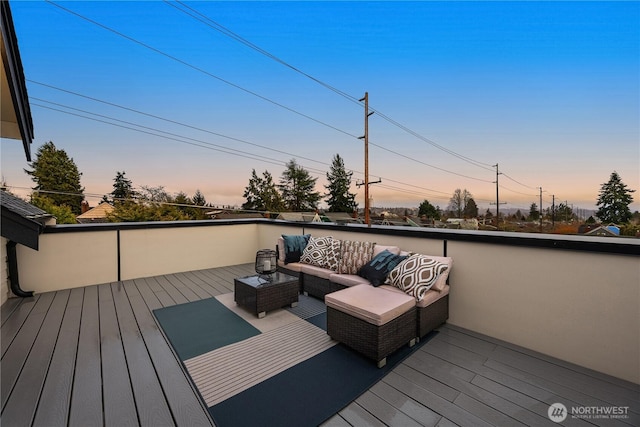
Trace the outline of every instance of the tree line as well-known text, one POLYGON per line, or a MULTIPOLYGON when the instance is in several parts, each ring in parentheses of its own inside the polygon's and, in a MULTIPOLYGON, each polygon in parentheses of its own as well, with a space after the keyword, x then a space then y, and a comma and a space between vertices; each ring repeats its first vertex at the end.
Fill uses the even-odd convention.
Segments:
POLYGON ((286 211, 295 212, 314 211, 318 209, 319 202, 324 198, 330 212, 346 212, 351 213, 358 210, 358 205, 355 201, 356 194, 350 192, 353 172, 345 170, 344 159, 337 153, 333 158, 330 169, 326 174, 327 182, 324 188, 328 191, 323 194, 315 190, 317 178, 313 178, 309 172, 292 159, 286 165, 277 185, 271 173, 266 170, 259 177, 254 168, 248 184, 244 191, 243 196, 246 201, 242 206, 242 210, 253 210, 263 212, 281 212, 286 211))
MULTIPOLYGON (((343 159, 339 154, 335 154, 326 177, 325 193, 316 192, 316 179, 294 159, 287 162, 277 184, 270 172, 266 170, 259 176, 253 168, 248 184, 244 189, 242 209, 261 212, 286 212, 316 211, 322 199, 326 202, 329 212, 357 212, 356 194, 350 192, 353 172, 346 170, 343 159)), ((124 172, 117 171, 114 180, 113 191, 103 197, 103 201, 111 204, 114 208, 107 219, 114 222, 206 219, 206 207, 212 207, 199 190, 191 197, 181 191, 173 195, 166 192, 162 186, 155 187, 143 186, 137 191, 124 172)), ((59 223, 76 223, 75 217, 81 213, 84 191, 80 181, 82 174, 71 157, 63 149, 59 149, 50 140, 39 148, 29 170, 24 170, 35 183, 31 197, 31 203, 54 215, 59 223)), ((626 224, 631 220, 632 214, 629 206, 633 201, 633 190, 623 183, 618 173, 614 171, 607 182, 602 184, 598 195, 596 216, 603 223, 626 224)), ((479 216, 478 207, 471 193, 466 189, 455 189, 445 212, 425 199, 418 207, 419 216, 433 219, 441 219, 447 216, 462 218, 475 218, 479 216)), ((537 221, 542 214, 559 219, 574 219, 573 209, 564 203, 548 208, 544 214, 534 201, 526 217, 518 211, 515 215, 517 219, 537 221)), ((492 216, 488 208, 485 217, 492 216)))

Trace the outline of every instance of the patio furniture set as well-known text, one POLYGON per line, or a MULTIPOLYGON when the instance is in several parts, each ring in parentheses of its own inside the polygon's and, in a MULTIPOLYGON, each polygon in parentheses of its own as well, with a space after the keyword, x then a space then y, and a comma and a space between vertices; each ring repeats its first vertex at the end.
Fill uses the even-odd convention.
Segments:
POLYGON ((306 235, 283 235, 277 241, 277 272, 270 278, 259 276, 236 279, 236 302, 253 310, 260 318, 269 310, 296 303, 299 292, 324 300, 327 307, 327 332, 331 337, 377 362, 378 368, 386 365, 386 357, 406 344, 411 345, 447 320, 449 286, 447 281, 453 262, 452 258, 405 252, 396 246, 380 245, 373 242, 341 240, 329 236, 317 237, 306 235))

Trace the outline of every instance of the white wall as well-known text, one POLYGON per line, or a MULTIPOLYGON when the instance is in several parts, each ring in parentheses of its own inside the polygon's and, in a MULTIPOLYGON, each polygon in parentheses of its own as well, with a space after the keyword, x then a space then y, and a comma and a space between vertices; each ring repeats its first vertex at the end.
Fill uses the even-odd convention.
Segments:
POLYGON ((450 323, 564 360, 637 383, 640 383, 640 269, 637 256, 528 248, 448 241, 448 254, 455 259, 450 278, 450 323))
MULTIPOLYGON (((446 253, 455 259, 451 274, 450 323, 608 374, 640 384, 640 269, 637 256, 466 242, 449 240, 446 253)), ((121 279, 127 279, 253 262, 257 249, 274 248, 279 235, 307 232, 317 236, 332 235, 339 239, 366 240, 420 253, 442 255, 443 238, 425 238, 424 233, 416 232, 414 237, 352 232, 324 227, 304 228, 272 223, 248 223, 188 227, 126 228, 121 229, 121 279)), ((35 251, 21 245, 17 247, 21 287, 26 291, 44 292, 117 281, 117 231, 92 231, 48 233, 40 235, 40 251, 35 251)), ((7 293, 5 242, 3 238, 1 291, 4 299, 7 293)))
POLYGON ((246 263, 254 261, 259 241, 258 224, 251 223, 240 225, 219 225, 208 227, 188 227, 121 230, 121 270, 122 280, 142 277, 246 263))
POLYGON ((18 271, 21 288, 25 291, 33 291, 38 293, 117 281, 117 243, 115 231, 97 231, 93 232, 80 232, 45 234, 39 235, 39 251, 17 244, 18 271))

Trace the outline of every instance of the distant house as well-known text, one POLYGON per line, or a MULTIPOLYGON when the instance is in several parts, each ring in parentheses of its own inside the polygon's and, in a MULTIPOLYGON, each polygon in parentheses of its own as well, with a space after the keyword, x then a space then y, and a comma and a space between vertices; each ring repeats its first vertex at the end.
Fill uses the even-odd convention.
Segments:
POLYGON ((288 220, 286 221, 305 222, 321 222, 319 215, 315 212, 282 212, 278 215, 277 219, 288 220))
POLYGON ((230 219, 244 219, 261 218, 265 217, 259 213, 242 213, 232 212, 224 210, 218 210, 216 211, 207 212, 206 215, 208 215, 213 219, 219 220, 230 219))
POLYGON ((93 223, 103 223, 108 222, 107 218, 108 214, 112 212, 115 208, 110 204, 106 202, 101 202, 99 205, 81 214, 76 217, 77 222, 82 224, 93 223))
POLYGON ((446 227, 452 229, 479 230, 479 224, 476 218, 469 219, 453 218, 449 218, 446 222, 446 227))
POLYGON ((595 224, 580 224, 578 230, 578 234, 587 234, 587 233, 600 227, 599 225, 595 224))
POLYGON ((340 224, 355 223, 363 223, 359 218, 355 218, 350 214, 346 212, 325 212, 322 217, 326 218, 329 222, 340 224))
POLYGON ((620 229, 616 226, 612 224, 606 226, 602 225, 584 234, 587 235, 594 236, 613 237, 618 237, 620 234, 620 229))

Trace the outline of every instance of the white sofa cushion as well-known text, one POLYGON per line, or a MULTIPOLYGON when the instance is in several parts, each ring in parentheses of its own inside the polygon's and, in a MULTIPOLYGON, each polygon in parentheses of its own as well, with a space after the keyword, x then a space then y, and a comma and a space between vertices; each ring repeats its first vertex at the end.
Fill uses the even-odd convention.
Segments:
POLYGON ((336 273, 333 271, 328 269, 307 264, 301 264, 301 271, 302 273, 311 275, 325 279, 329 280, 331 274, 336 273))
POLYGON ((385 250, 387 250, 393 254, 395 255, 399 255, 400 253, 400 248, 397 246, 392 246, 375 244, 372 257, 374 257, 385 250))
MULTIPOLYGON (((422 300, 415 303, 416 307, 422 308, 426 307, 436 301, 449 294, 449 285, 445 285, 442 291, 438 291, 431 289, 426 292, 422 300)), ((379 288, 385 289, 389 291, 400 293, 404 293, 405 292, 390 285, 383 285, 379 288)))
POLYGON ((370 282, 366 279, 358 275, 342 274, 332 274, 329 276, 329 280, 334 283, 340 284, 349 287, 362 284, 370 285, 370 282))
POLYGON ((304 264, 296 262, 292 263, 286 264, 282 260, 278 260, 277 262, 278 266, 282 267, 289 270, 297 272, 300 272, 302 267, 304 264))
POLYGON ((403 293, 390 292, 384 289, 373 287, 369 285, 358 285, 325 295, 325 302, 327 306, 360 319, 377 326, 383 325, 410 310, 414 309, 415 303, 415 299, 403 293))

